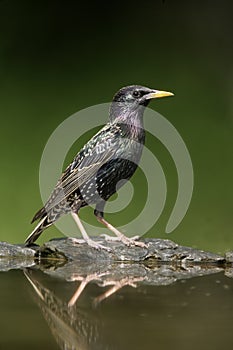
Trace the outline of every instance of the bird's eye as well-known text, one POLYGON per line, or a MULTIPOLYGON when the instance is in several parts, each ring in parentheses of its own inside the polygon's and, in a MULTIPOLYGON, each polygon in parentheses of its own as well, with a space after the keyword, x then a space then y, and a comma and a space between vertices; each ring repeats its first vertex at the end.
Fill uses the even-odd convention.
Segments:
POLYGON ((138 90, 134 90, 133 93, 133 97, 137 98, 141 97, 141 92, 138 90))

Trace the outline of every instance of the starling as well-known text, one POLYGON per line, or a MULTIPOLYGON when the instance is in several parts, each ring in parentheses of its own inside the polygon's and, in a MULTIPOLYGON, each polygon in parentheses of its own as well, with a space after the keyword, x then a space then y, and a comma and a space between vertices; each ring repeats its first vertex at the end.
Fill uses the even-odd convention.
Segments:
POLYGON ((89 140, 75 157, 72 162, 65 170, 61 176, 44 207, 37 212, 31 221, 41 220, 25 241, 26 245, 30 245, 39 237, 43 230, 50 226, 63 215, 70 213, 78 226, 84 240, 89 245, 97 249, 107 249, 107 248, 89 237, 82 224, 78 215, 80 208, 89 205, 95 205, 94 214, 99 221, 117 236, 108 239, 117 239, 127 245, 131 245, 144 246, 144 243, 137 241, 137 238, 128 238, 104 219, 104 207, 106 202, 125 182, 131 178, 138 166, 145 141, 145 131, 143 125, 143 115, 145 107, 147 106, 151 99, 174 95, 169 92, 156 90, 138 85, 132 85, 120 89, 115 95, 111 104, 107 124, 89 140))

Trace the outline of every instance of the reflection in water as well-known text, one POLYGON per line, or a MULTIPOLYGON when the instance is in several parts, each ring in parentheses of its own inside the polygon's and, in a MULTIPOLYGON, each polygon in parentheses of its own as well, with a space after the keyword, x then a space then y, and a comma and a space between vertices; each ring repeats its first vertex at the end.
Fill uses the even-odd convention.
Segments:
MULTIPOLYGON (((205 349, 209 349, 216 341, 216 334, 211 330, 217 327, 226 333, 221 342, 233 340, 232 332, 229 332, 229 325, 232 321, 233 307, 232 280, 218 273, 224 269, 216 266, 204 266, 177 267, 169 265, 147 266, 140 264, 122 264, 111 266, 103 270, 98 267, 94 273, 90 265, 86 268, 92 273, 84 275, 84 266, 76 266, 69 263, 57 269, 40 267, 46 274, 36 269, 26 269, 24 273, 36 293, 36 300, 60 348, 65 349, 142 349, 146 342, 148 348, 157 344, 159 349, 167 349, 172 346, 188 349, 194 348, 193 340, 200 341, 205 341, 205 349), (74 285, 71 281, 79 281, 78 289, 75 290, 74 285), (121 288, 127 285, 139 288, 121 288), (187 340, 191 343, 184 346, 187 340), (60 279, 51 276, 61 277, 60 279), (228 283, 222 280, 227 279, 228 283)), ((227 275, 231 274, 230 268, 227 275)))
POLYGON ((25 271, 25 275, 33 287, 38 297, 36 300, 50 328, 53 335, 61 349, 91 349, 93 345, 97 343, 99 335, 98 326, 99 328, 98 321, 93 316, 76 307, 71 308, 67 306, 67 302, 58 297, 50 290, 44 286, 37 278, 37 271, 28 270, 25 271))
MULTIPOLYGON (((143 281, 144 279, 143 277, 133 278, 126 277, 118 281, 112 280, 107 280, 102 282, 101 285, 103 287, 107 286, 112 285, 112 288, 108 289, 106 292, 95 298, 94 303, 96 305, 103 300, 107 298, 118 291, 118 290, 127 285, 136 288, 136 282, 143 281)), ((81 279, 82 281, 80 285, 70 300, 68 304, 69 307, 72 307, 76 302, 80 296, 80 295, 88 283, 95 280, 99 280, 103 275, 103 274, 99 276, 95 274, 94 275, 90 275, 84 278, 82 277, 77 276, 74 280, 79 280, 81 279)))

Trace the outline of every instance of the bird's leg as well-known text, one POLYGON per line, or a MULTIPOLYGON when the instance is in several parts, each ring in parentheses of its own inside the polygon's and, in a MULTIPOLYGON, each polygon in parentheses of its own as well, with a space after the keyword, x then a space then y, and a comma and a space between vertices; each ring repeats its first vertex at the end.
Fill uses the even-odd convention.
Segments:
MULTIPOLYGON (((118 237, 110 237, 106 235, 105 234, 105 239, 110 240, 116 240, 120 241, 126 245, 129 246, 134 246, 147 247, 145 243, 136 241, 135 238, 135 237, 130 238, 126 236, 118 230, 112 225, 104 219, 103 214, 104 213, 100 212, 96 209, 94 212, 95 216, 96 216, 98 221, 101 223, 116 235, 118 237)), ((136 236, 136 240, 138 237, 139 236, 136 236)))
MULTIPOLYGON (((107 247, 104 246, 97 242, 96 242, 89 237, 86 231, 79 218, 78 214, 74 212, 71 212, 71 214, 79 229, 85 242, 90 246, 96 249, 103 249, 109 251, 111 251, 111 248, 107 247)), ((73 243, 80 243, 80 240, 75 238, 69 238, 71 239, 73 243)))
POLYGON ((130 238, 126 236, 103 218, 99 218, 98 216, 97 220, 103 224, 105 226, 112 232, 117 236, 115 237, 113 237, 105 235, 104 237, 108 240, 113 240, 120 241, 126 245, 129 246, 135 246, 146 247, 146 244, 142 242, 137 241, 137 240, 139 237, 138 236, 132 237, 130 238))

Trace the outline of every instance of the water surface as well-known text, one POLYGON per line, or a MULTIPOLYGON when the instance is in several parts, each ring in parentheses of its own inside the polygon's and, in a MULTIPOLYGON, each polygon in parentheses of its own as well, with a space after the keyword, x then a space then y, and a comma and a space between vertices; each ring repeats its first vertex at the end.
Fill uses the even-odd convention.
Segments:
POLYGON ((141 349, 145 347, 163 349, 177 348, 182 349, 216 349, 220 347, 231 347, 233 343, 232 323, 233 319, 233 279, 225 276, 224 271, 205 276, 180 280, 168 285, 158 286, 143 285, 136 288, 126 286, 99 303, 94 303, 110 286, 102 288, 93 283, 88 284, 73 307, 68 307, 67 303, 81 282, 65 282, 35 270, 2 272, 0 276, 1 280, 0 298, 1 326, 0 349, 7 349, 20 348, 29 349, 33 348, 66 349, 141 349), (25 278, 25 271, 29 278, 25 278))

